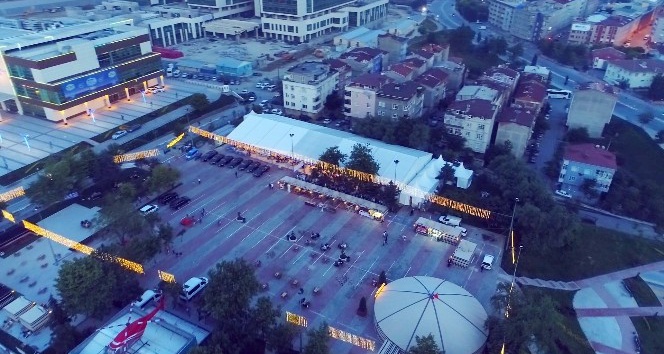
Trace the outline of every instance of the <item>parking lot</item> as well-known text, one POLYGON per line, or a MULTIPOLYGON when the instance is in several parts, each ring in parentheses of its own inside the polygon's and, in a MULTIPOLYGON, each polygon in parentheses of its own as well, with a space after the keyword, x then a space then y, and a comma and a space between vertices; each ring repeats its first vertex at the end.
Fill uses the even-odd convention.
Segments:
MULTIPOLYGON (((304 204, 306 198, 278 188, 277 181, 292 171, 274 165, 261 177, 234 168, 215 166, 201 160, 187 160, 183 154, 168 161, 183 171, 183 185, 175 190, 182 196, 186 196, 192 200, 178 211, 162 205, 158 214, 179 232, 185 230, 183 234, 175 238, 171 253, 160 255, 155 264, 148 265, 147 274, 156 274, 157 269, 173 273, 180 283, 194 276, 204 276, 217 262, 241 257, 257 266, 257 276, 274 303, 289 311, 306 317, 311 328, 324 321, 339 329, 380 342, 371 320, 374 288, 372 283, 383 269, 390 280, 412 275, 428 275, 448 279, 464 287, 476 296, 487 308, 497 280, 497 271, 480 272, 479 263, 485 253, 496 255, 498 264, 502 255, 500 238, 492 242, 483 242, 480 231, 469 226, 468 238, 479 245, 470 268, 448 267, 446 261, 454 250, 454 246, 413 233, 413 223, 419 216, 435 217, 439 216, 417 212, 412 215, 406 210, 388 216, 383 223, 361 216, 338 205, 335 214, 304 204), (368 297, 370 313, 366 318, 357 316, 355 312, 362 296, 368 297), (341 252, 337 246, 347 242, 346 253, 351 259, 340 267, 333 266, 341 252), (186 217, 193 218, 197 223, 184 226, 179 223, 186 217), (322 237, 307 244, 311 232, 318 232, 322 237), (310 308, 304 308, 298 304, 303 297, 311 302, 310 308), (388 232, 388 244, 383 246, 383 231, 388 232), (321 252, 320 245, 330 243, 331 249, 321 252), (292 231, 297 237, 293 243, 286 238, 292 231), (238 213, 247 220, 243 223, 237 220, 238 213)), ((332 353, 352 353, 365 351, 343 342, 332 340, 329 345, 332 353)), ((157 286, 156 277, 148 276, 143 285, 147 288, 157 286)), ((219 147, 219 152, 225 155, 240 156, 227 147, 219 147)))

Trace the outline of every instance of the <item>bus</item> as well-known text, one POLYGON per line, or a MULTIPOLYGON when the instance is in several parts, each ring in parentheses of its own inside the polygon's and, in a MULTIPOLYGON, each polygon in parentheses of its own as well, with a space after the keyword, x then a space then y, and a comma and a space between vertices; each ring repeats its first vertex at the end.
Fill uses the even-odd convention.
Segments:
POLYGON ((572 95, 572 91, 566 90, 548 89, 547 92, 548 98, 553 99, 570 99, 572 95))

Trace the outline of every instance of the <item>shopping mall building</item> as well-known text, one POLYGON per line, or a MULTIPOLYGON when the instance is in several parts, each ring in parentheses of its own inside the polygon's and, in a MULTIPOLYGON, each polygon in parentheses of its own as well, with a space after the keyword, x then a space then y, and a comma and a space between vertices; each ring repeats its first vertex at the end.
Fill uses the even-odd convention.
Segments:
POLYGON ((147 28, 134 27, 131 20, 110 19, 34 33, 24 34, 0 40, 0 104, 3 110, 47 119, 51 121, 64 121, 68 118, 105 106, 110 106, 117 100, 131 100, 132 96, 146 90, 149 85, 163 84, 163 73, 160 54, 153 52, 147 28))

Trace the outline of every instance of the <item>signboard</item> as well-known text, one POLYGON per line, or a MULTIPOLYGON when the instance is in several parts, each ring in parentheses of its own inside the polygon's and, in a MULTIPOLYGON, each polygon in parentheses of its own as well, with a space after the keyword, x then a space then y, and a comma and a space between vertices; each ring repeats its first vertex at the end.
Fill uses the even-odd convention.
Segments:
POLYGON ((20 197, 25 195, 25 191, 23 187, 18 187, 16 188, 11 190, 7 192, 0 194, 0 202, 6 202, 12 199, 20 197))
POLYGON ((88 93, 97 91, 115 85, 119 82, 119 77, 117 71, 114 69, 97 72, 83 77, 77 78, 62 84, 61 88, 64 95, 67 99, 74 99, 88 93))

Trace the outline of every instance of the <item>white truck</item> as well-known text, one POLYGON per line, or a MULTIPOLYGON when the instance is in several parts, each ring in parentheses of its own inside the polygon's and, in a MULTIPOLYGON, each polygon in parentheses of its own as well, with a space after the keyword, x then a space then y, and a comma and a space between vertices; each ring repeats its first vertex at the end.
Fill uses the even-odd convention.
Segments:
POLYGON ((169 63, 166 70, 166 76, 168 77, 172 77, 173 75, 174 68, 174 64, 173 63, 169 63))
POLYGON ((460 226, 462 220, 461 218, 454 216, 448 215, 446 216, 441 216, 439 219, 440 222, 447 225, 451 226, 456 227, 460 226))
POLYGON ((481 269, 484 270, 491 270, 492 268, 493 263, 494 259, 494 256, 487 254, 486 254, 483 259, 482 263, 481 264, 481 269))

